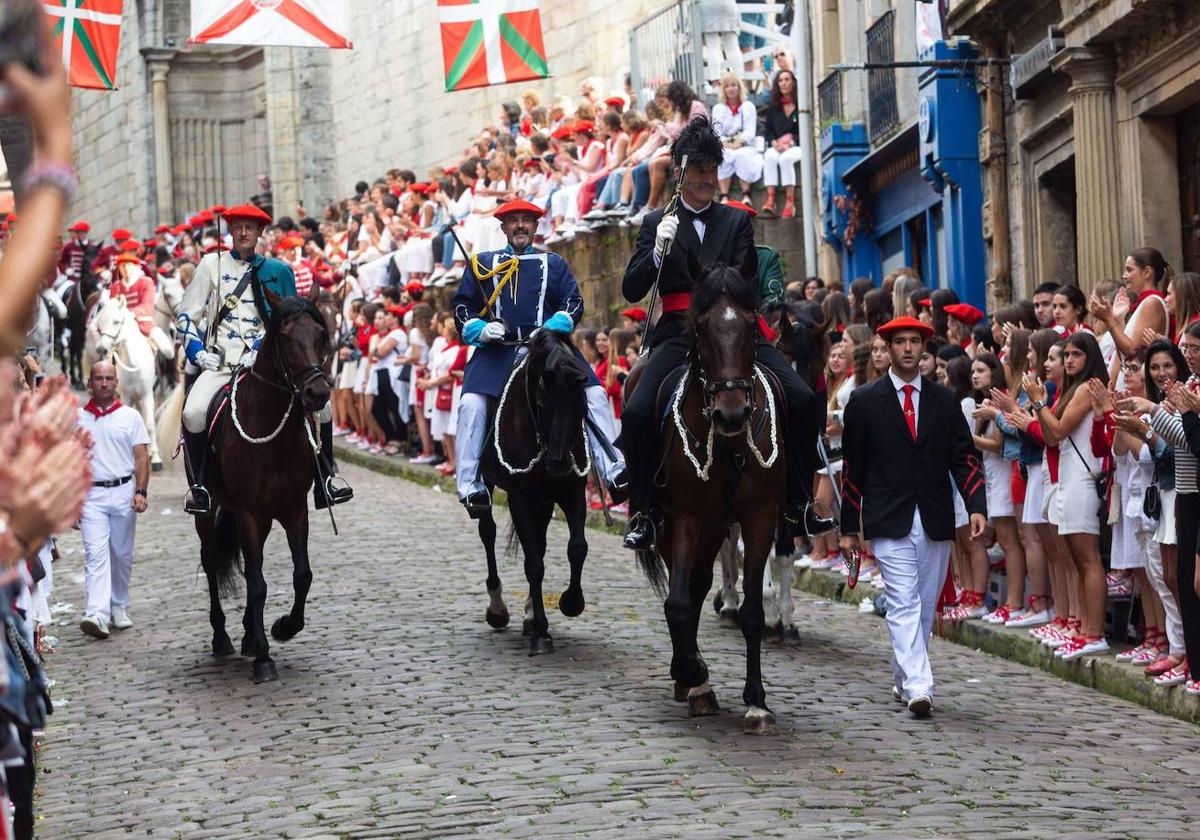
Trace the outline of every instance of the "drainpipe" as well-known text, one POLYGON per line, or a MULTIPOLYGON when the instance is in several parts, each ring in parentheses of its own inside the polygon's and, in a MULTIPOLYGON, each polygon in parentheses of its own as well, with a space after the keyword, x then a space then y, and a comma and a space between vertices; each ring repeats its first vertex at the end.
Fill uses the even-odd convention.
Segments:
POLYGON ((794 0, 794 14, 791 32, 796 59, 798 126, 802 149, 800 181, 802 220, 804 238, 805 276, 816 276, 818 272, 816 177, 816 139, 813 117, 813 65, 811 51, 808 0, 794 0))
MULTIPOLYGON (((996 65, 989 65, 984 74, 987 83, 986 96, 986 157, 989 212, 987 218, 991 244, 991 271, 987 283, 987 301, 989 309, 1010 303, 1015 298, 1011 274, 1011 249, 1010 240, 1006 134, 1004 121, 1003 68, 996 65)), ((1001 56, 999 38, 993 35, 988 37, 982 45, 988 57, 1001 56)))

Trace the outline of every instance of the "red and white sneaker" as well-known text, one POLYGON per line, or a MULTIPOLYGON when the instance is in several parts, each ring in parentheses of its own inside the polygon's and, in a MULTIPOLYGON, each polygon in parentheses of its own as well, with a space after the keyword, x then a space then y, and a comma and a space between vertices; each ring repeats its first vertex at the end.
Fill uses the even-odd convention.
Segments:
POLYGON ((986 614, 982 618, 983 621, 990 624, 1005 624, 1011 617, 1011 609, 1006 605, 1001 605, 994 610, 986 614))
POLYGON ((1200 679, 1190 680, 1186 683, 1185 692, 1190 695, 1200 695, 1200 679))
POLYGON ((1043 644, 1055 651, 1055 656, 1060 655, 1059 651, 1063 649, 1074 645, 1079 642, 1080 637, 1067 632, 1063 632, 1056 635, 1043 641, 1043 644))
POLYGON ((1092 637, 1077 637, 1078 642, 1067 649, 1061 649, 1055 653, 1064 660, 1070 660, 1086 656, 1092 656, 1106 654, 1110 649, 1107 641, 1102 635, 1092 637))
POLYGON ((1186 663, 1181 663, 1170 670, 1154 678, 1155 685, 1164 687, 1168 687, 1185 684, 1189 678, 1189 671, 1186 663))

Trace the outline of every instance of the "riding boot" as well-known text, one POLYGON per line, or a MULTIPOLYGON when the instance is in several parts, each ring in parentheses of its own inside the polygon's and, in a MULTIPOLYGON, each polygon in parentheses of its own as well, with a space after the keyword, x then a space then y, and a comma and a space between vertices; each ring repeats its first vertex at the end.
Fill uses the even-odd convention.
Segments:
POLYGON ((313 495, 316 509, 321 510, 333 505, 341 504, 353 500, 353 490, 345 479, 338 476, 334 459, 332 421, 327 421, 320 424, 320 451, 317 456, 320 464, 320 469, 315 481, 313 495))
POLYGON ((204 469, 207 456, 208 440, 206 432, 193 433, 185 429, 183 433, 185 462, 190 481, 190 486, 184 501, 183 508, 186 513, 199 516, 206 516, 214 512, 211 497, 203 482, 204 478, 204 469))
POLYGON ((790 411, 788 419, 788 438, 785 448, 785 457, 787 476, 787 500, 784 517, 790 537, 806 536, 811 538, 832 531, 838 523, 835 518, 822 516, 815 508, 811 490, 812 476, 805 467, 801 449, 807 436, 803 414, 799 411, 790 411))
POLYGON ((655 462, 652 452, 646 450, 644 437, 627 424, 622 431, 622 443, 628 477, 630 518, 623 544, 625 548, 637 551, 654 550, 660 516, 656 512, 657 506, 654 502, 653 471, 655 462))

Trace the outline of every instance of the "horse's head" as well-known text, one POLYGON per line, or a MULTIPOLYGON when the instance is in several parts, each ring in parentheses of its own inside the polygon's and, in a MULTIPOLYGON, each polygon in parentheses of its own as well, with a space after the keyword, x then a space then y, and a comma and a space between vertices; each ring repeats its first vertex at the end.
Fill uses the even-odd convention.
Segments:
POLYGON ((583 440, 583 426, 586 409, 587 374, 580 366, 567 338, 550 330, 540 330, 534 336, 529 345, 529 382, 533 395, 533 411, 536 425, 546 449, 545 469, 554 477, 564 477, 571 474, 576 465, 576 459, 580 465, 586 460, 571 453, 583 440))
POLYGON ((743 433, 753 410, 753 367, 758 328, 757 257, 751 248, 746 264, 739 268, 719 264, 701 273, 692 260, 690 266, 695 281, 689 319, 693 359, 704 391, 705 409, 719 434, 729 436, 743 433))
POLYGON ((99 336, 96 345, 97 359, 106 360, 110 358, 122 339, 121 335, 128 319, 129 313, 124 295, 110 297, 104 292, 95 316, 95 328, 99 336))
POLYGON ((330 381, 324 369, 330 353, 330 332, 327 319, 314 305, 320 289, 314 284, 312 293, 307 297, 297 296, 282 298, 267 288, 262 289, 272 312, 260 355, 268 357, 255 365, 267 364, 274 366, 274 374, 282 378, 285 385, 299 397, 303 409, 307 412, 320 411, 330 399, 330 381))

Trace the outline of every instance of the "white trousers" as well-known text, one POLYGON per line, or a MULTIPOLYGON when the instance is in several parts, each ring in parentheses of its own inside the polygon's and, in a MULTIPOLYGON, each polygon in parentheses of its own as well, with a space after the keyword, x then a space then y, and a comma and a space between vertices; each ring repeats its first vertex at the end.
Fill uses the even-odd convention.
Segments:
POLYGON ((86 614, 102 617, 106 622, 111 618, 111 605, 126 607, 132 567, 136 520, 137 515, 131 507, 135 488, 132 480, 115 488, 93 487, 86 498, 81 519, 81 532, 85 553, 85 579, 87 594, 86 614))
POLYGON ((718 178, 722 180, 730 178, 736 174, 737 178, 744 182, 752 184, 758 181, 762 175, 764 166, 763 155, 752 146, 744 146, 737 149, 726 149, 723 161, 718 168, 718 178))
POLYGON ((173 358, 175 354, 175 346, 174 342, 161 328, 156 325, 151 330, 148 337, 152 345, 157 352, 165 358, 173 358))
MULTIPOLYGON (((462 393, 458 409, 456 448, 456 485, 459 498, 465 498, 473 493, 484 492, 486 488, 480 474, 480 461, 486 440, 489 402, 492 398, 476 393, 462 393)), ((611 459, 589 426, 588 433, 592 457, 603 479, 610 485, 625 464, 614 444, 617 432, 610 401, 602 386, 594 385, 586 390, 589 418, 604 434, 618 459, 611 459)))
POLYGON ((737 32, 707 32, 702 35, 703 48, 706 70, 705 79, 711 81, 721 79, 727 71, 733 73, 741 80, 744 62, 738 42, 737 32))
POLYGON ((796 174, 795 167, 801 160, 801 150, 799 146, 793 146, 781 152, 769 147, 765 151, 763 155, 764 170, 763 175, 763 184, 768 187, 796 185, 796 174))
POLYGON ((872 544, 885 585, 887 612, 886 620, 893 649, 892 665, 895 685, 907 700, 922 693, 933 698, 933 679, 928 650, 936 606, 947 573, 952 541, 933 541, 926 537, 918 510, 914 509, 914 520, 910 534, 902 539, 874 538, 872 544))
MULTIPOLYGON (((231 378, 231 372, 225 368, 218 371, 202 371, 188 393, 183 412, 183 425, 188 432, 199 433, 205 430, 207 410, 214 396, 231 378)), ((315 416, 319 423, 329 422, 332 418, 332 405, 328 402, 315 416)), ((251 435, 263 434, 268 431, 246 430, 251 435)))
POLYGON ((1185 654, 1185 647, 1181 615, 1177 601, 1166 583, 1160 546, 1153 538, 1153 532, 1144 532, 1138 531, 1137 535, 1139 543, 1145 543, 1146 571, 1154 590, 1163 604, 1166 620, 1166 631, 1168 640, 1169 652, 1173 657, 1185 654))

